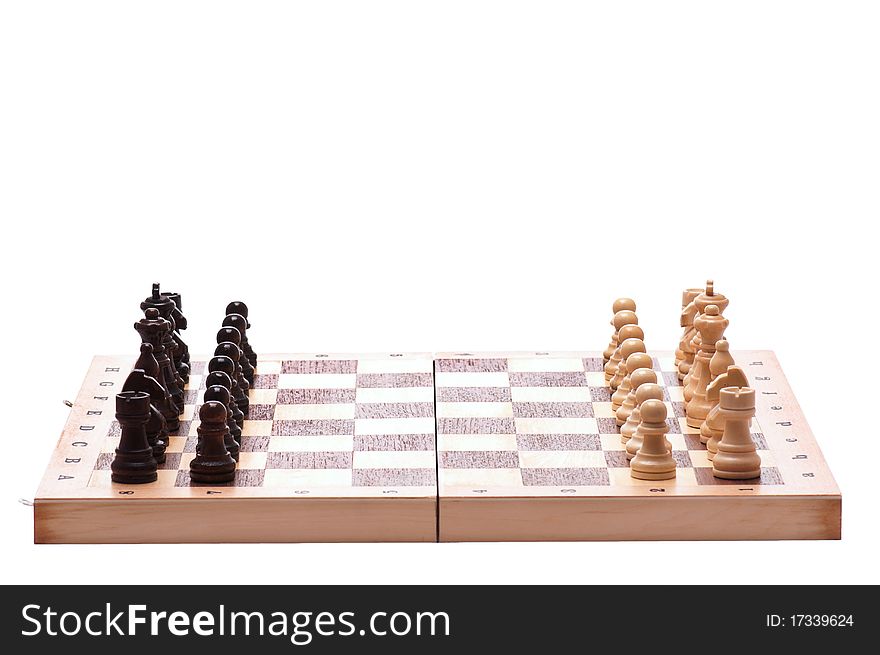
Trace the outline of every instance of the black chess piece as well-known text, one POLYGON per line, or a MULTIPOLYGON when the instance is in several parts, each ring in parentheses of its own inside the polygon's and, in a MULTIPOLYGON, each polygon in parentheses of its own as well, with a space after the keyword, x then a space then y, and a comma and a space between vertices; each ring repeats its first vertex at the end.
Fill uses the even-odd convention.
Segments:
POLYGON ((236 327, 224 326, 218 332, 216 336, 216 342, 219 344, 227 341, 233 343, 239 348, 240 356, 238 363, 240 367, 244 384, 241 384, 246 394, 254 378, 255 371, 246 357, 241 345, 242 336, 240 331, 236 327))
POLYGON ((236 397, 237 384, 234 377, 234 363, 229 357, 223 356, 214 356, 208 363, 208 370, 209 374, 206 378, 205 382, 206 386, 217 384, 224 386, 230 391, 231 397, 231 407, 235 421, 240 428, 243 427, 245 416, 238 405, 236 397), (226 375, 226 379, 212 375, 219 372, 226 375))
POLYGON ((199 413, 200 424, 197 430, 198 434, 198 445, 195 458, 190 462, 190 477, 193 482, 215 484, 230 482, 234 480, 236 463, 226 447, 223 436, 228 432, 226 410, 221 402, 210 400, 203 404, 199 413))
POLYGON ((146 425, 150 417, 150 397, 146 392, 132 391, 124 391, 116 395, 116 418, 121 428, 121 437, 111 465, 111 478, 113 482, 129 484, 149 483, 157 480, 157 463, 153 456, 153 450, 148 441, 146 431, 146 425))
POLYGON ((175 292, 165 292, 165 294, 175 305, 171 312, 171 318, 175 328, 173 333, 174 337, 178 344, 179 348, 177 363, 177 369, 185 383, 189 383, 190 367, 190 355, 188 346, 183 340, 181 336, 181 332, 187 329, 188 323, 182 312, 182 298, 180 294, 175 292))
POLYGON ((153 283, 151 296, 147 297, 140 305, 141 309, 156 308, 159 312, 160 316, 172 325, 164 343, 167 355, 171 361, 176 380, 178 386, 183 389, 189 376, 189 365, 182 365, 181 358, 186 347, 177 340, 178 334, 173 315, 175 307, 174 301, 165 294, 160 293, 160 283, 153 283), (187 379, 186 381, 183 376, 184 372, 187 379))
MULTIPOLYGON (((158 407, 164 402, 166 395, 165 389, 155 378, 146 375, 143 369, 135 368, 128 376, 122 388, 123 391, 135 391, 147 393, 150 397, 150 416, 145 428, 147 440, 153 450, 153 456, 157 463, 161 464, 165 462, 166 458, 165 452, 169 442, 169 435, 165 419, 158 407)), ((143 345, 149 347, 149 343, 143 345)))
MULTIPOLYGON (((226 308, 226 315, 237 314, 243 317, 246 323, 245 328, 250 330, 251 326, 249 319, 249 311, 247 306, 244 302, 238 301, 233 301, 228 304, 226 308)), ((255 369, 258 365, 258 359, 257 355, 253 350, 249 342, 245 342, 243 346, 246 357, 255 369)))
POLYGON ((214 352, 214 356, 225 356, 231 359, 234 364, 234 371, 232 376, 234 384, 232 391, 237 404, 246 417, 249 412, 249 401, 248 394, 249 386, 243 375, 239 362, 241 358, 241 353, 237 345, 231 342, 225 341, 218 344, 214 352))
POLYGON ((227 406, 228 414, 227 420, 231 435, 240 446, 242 442, 242 430, 241 426, 237 421, 239 417, 243 425, 244 416, 237 407, 234 399, 231 394, 232 382, 231 378, 227 374, 219 370, 208 373, 205 380, 207 388, 214 386, 221 386, 226 389, 229 394, 230 400, 227 406))
MULTIPOLYGON (((145 375, 155 379, 160 385, 162 392, 162 398, 151 397, 151 404, 155 405, 163 417, 168 431, 176 432, 179 428, 179 414, 176 406, 168 391, 162 383, 163 378, 160 366, 155 356, 152 344, 144 341, 140 348, 140 355, 133 368, 143 370, 145 375)), ((140 389, 144 391, 149 391, 145 389, 140 389)))
MULTIPOLYGON (((145 311, 145 318, 133 324, 144 342, 152 344, 153 354, 160 368, 161 375, 158 379, 169 393, 177 416, 183 412, 184 400, 183 388, 178 385, 178 377, 166 350, 167 336, 171 329, 171 323, 159 315, 158 309, 149 306, 145 311)), ((173 425, 173 421, 168 421, 168 427, 172 432, 176 430, 178 426, 173 425)))
MULTIPOLYGON (((225 327, 234 327, 239 331, 241 338, 239 345, 252 370, 256 368, 257 356, 254 352, 249 342, 247 335, 247 329, 249 326, 248 319, 240 314, 230 313, 224 319, 222 325, 225 327)), ((248 380, 253 384, 253 379, 248 380)))
POLYGON ((226 423, 227 421, 227 429, 224 438, 224 442, 228 451, 235 461, 239 461, 240 443, 240 429, 239 432, 239 441, 233 437, 231 426, 237 426, 230 412, 231 394, 224 386, 218 385, 212 385, 207 388, 204 394, 204 401, 217 401, 222 403, 227 412, 226 423))

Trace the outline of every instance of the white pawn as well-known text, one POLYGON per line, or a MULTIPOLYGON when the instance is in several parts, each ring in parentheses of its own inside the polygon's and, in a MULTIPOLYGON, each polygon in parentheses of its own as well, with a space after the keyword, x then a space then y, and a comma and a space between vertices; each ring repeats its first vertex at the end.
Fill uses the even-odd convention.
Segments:
MULTIPOLYGON (((635 317, 636 304, 635 301, 629 298, 617 298, 613 304, 613 317, 610 322, 614 329, 612 336, 608 345, 603 353, 603 359, 606 364, 609 361, 612 354, 619 344, 619 329, 622 325, 619 326, 615 320, 617 316, 618 312, 625 311, 632 312, 632 316, 627 315, 627 318, 635 317)), ((635 321, 637 324, 637 317, 635 321)))
POLYGON ((666 435, 668 428, 666 423, 667 411, 665 404, 659 400, 650 399, 645 401, 640 407, 641 421, 639 428, 643 442, 637 453, 630 464, 632 478, 647 480, 659 480, 674 479, 676 475, 676 463, 671 452, 667 447, 666 435))
POLYGON ((626 358, 622 356, 622 344, 627 340, 632 338, 644 340, 644 334, 643 330, 640 326, 633 324, 623 325, 619 332, 619 336, 620 342, 609 360, 604 367, 605 381, 610 384, 617 374, 617 370, 619 363, 626 358))
MULTIPOLYGON (((625 424, 620 428, 621 442, 625 444, 633 437, 641 420, 639 407, 641 403, 648 399, 663 400, 663 390, 661 386, 656 384, 657 380, 656 373, 649 369, 642 369, 634 375, 632 380, 633 388, 633 409, 625 424), (644 388, 653 385, 650 389, 644 388)), ((638 451, 636 447, 633 456, 638 451)))
POLYGON ((616 391, 624 379, 626 374, 625 361, 633 354, 638 352, 642 353, 646 353, 646 347, 642 338, 628 338, 622 342, 614 357, 619 357, 619 362, 612 377, 609 381, 609 385, 612 390, 616 391))
MULTIPOLYGON (((630 381, 629 384, 630 388, 626 398, 619 408, 617 409, 616 416, 618 424, 621 428, 621 435, 623 435, 623 428, 629 421, 635 409, 636 401, 635 397, 637 389, 643 384, 648 383, 657 383, 657 377, 655 372, 649 367, 645 367, 634 370, 629 376, 630 381)), ((628 439, 621 439, 624 443, 628 439)))
MULTIPOLYGON (((641 431, 642 418, 641 413, 641 405, 650 400, 660 400, 662 403, 663 393, 663 389, 659 384, 645 383, 641 385, 636 393, 636 402, 639 409, 638 414, 639 423, 636 426, 631 436, 626 443, 626 457, 629 461, 636 455, 643 442, 643 435, 641 431)), ((671 452, 671 444, 667 441, 667 447, 671 452)))
POLYGON ((621 362, 619 370, 623 369, 623 378, 617 389, 612 396, 612 410, 616 415, 616 420, 618 427, 622 426, 625 422, 627 416, 622 416, 618 413, 629 395, 631 388, 631 377, 634 372, 644 369, 651 369, 653 365, 652 358, 646 352, 637 352, 628 356, 625 362, 621 362))

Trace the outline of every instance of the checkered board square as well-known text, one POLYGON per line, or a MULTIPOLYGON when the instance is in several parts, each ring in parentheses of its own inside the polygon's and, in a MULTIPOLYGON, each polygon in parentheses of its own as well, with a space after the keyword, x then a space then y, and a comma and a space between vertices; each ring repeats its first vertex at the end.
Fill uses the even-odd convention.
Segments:
MULTIPOLYGON (((438 456, 441 495, 445 488, 495 488, 505 494, 516 495, 530 488, 655 486, 659 483, 632 479, 614 414, 601 358, 547 354, 538 356, 484 357, 439 357, 436 361, 438 456)), ((705 445, 700 443, 699 431, 686 425, 682 388, 669 358, 655 359, 658 381, 663 386, 668 415, 669 439, 678 468, 675 480, 667 483, 679 486, 743 484, 714 477, 705 445)), ((785 484, 756 418, 752 425, 752 436, 762 460, 761 478, 747 482, 752 485, 781 485, 785 484)))
MULTIPOLYGON (((317 355, 261 360, 249 395, 250 409, 242 430, 241 451, 234 482, 218 486, 276 488, 309 493, 350 487, 434 493, 436 478, 432 360, 428 357, 389 356, 358 359, 343 359, 317 355)), ((193 361, 180 428, 171 436, 165 462, 160 464, 159 479, 154 485, 169 487, 205 486, 190 482, 189 468, 197 445, 198 415, 204 393, 205 361, 193 361)), ((118 422, 112 420, 88 485, 99 487, 110 486, 110 467, 120 435, 118 422)))

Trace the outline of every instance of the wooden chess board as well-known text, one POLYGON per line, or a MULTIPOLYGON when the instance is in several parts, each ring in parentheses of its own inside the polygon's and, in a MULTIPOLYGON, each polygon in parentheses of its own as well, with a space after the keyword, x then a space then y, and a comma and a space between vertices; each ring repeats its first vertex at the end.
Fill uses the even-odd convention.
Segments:
POLYGON ((241 458, 234 483, 220 486, 192 485, 187 470, 193 455, 205 360, 194 359, 180 431, 173 436, 156 483, 124 486, 110 482, 109 467, 119 430, 113 418, 114 401, 134 358, 95 358, 34 502, 36 542, 180 542, 728 539, 839 539, 841 495, 772 352, 734 352, 757 392, 757 414, 751 430, 763 463, 761 478, 737 483, 716 479, 695 430, 686 427, 681 394, 670 354, 661 352, 653 358, 668 409, 669 437, 678 466, 676 480, 646 483, 630 476, 597 353, 376 354, 359 356, 308 354, 261 357, 243 431, 241 458))

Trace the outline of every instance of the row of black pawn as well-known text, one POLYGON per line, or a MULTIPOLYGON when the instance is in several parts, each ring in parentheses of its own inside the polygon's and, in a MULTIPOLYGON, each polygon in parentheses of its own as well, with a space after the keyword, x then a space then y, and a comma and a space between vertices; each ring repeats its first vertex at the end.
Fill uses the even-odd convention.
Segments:
MULTIPOLYGON (((116 417, 121 429, 120 440, 110 469, 113 482, 136 484, 152 482, 157 479, 158 465, 164 463, 170 435, 178 432, 185 402, 184 389, 190 374, 189 350, 180 337, 180 330, 187 328, 179 294, 162 294, 158 284, 154 284, 152 294, 140 305, 146 316, 134 325, 142 340, 140 355, 116 400, 116 417)), ((240 447, 243 422, 249 410, 247 392, 253 378, 257 357, 247 340, 248 308, 242 301, 228 304, 222 327, 217 336, 218 345, 208 365, 205 400, 200 411, 196 456, 191 465, 191 480, 198 482, 227 482, 233 480, 240 447)))

